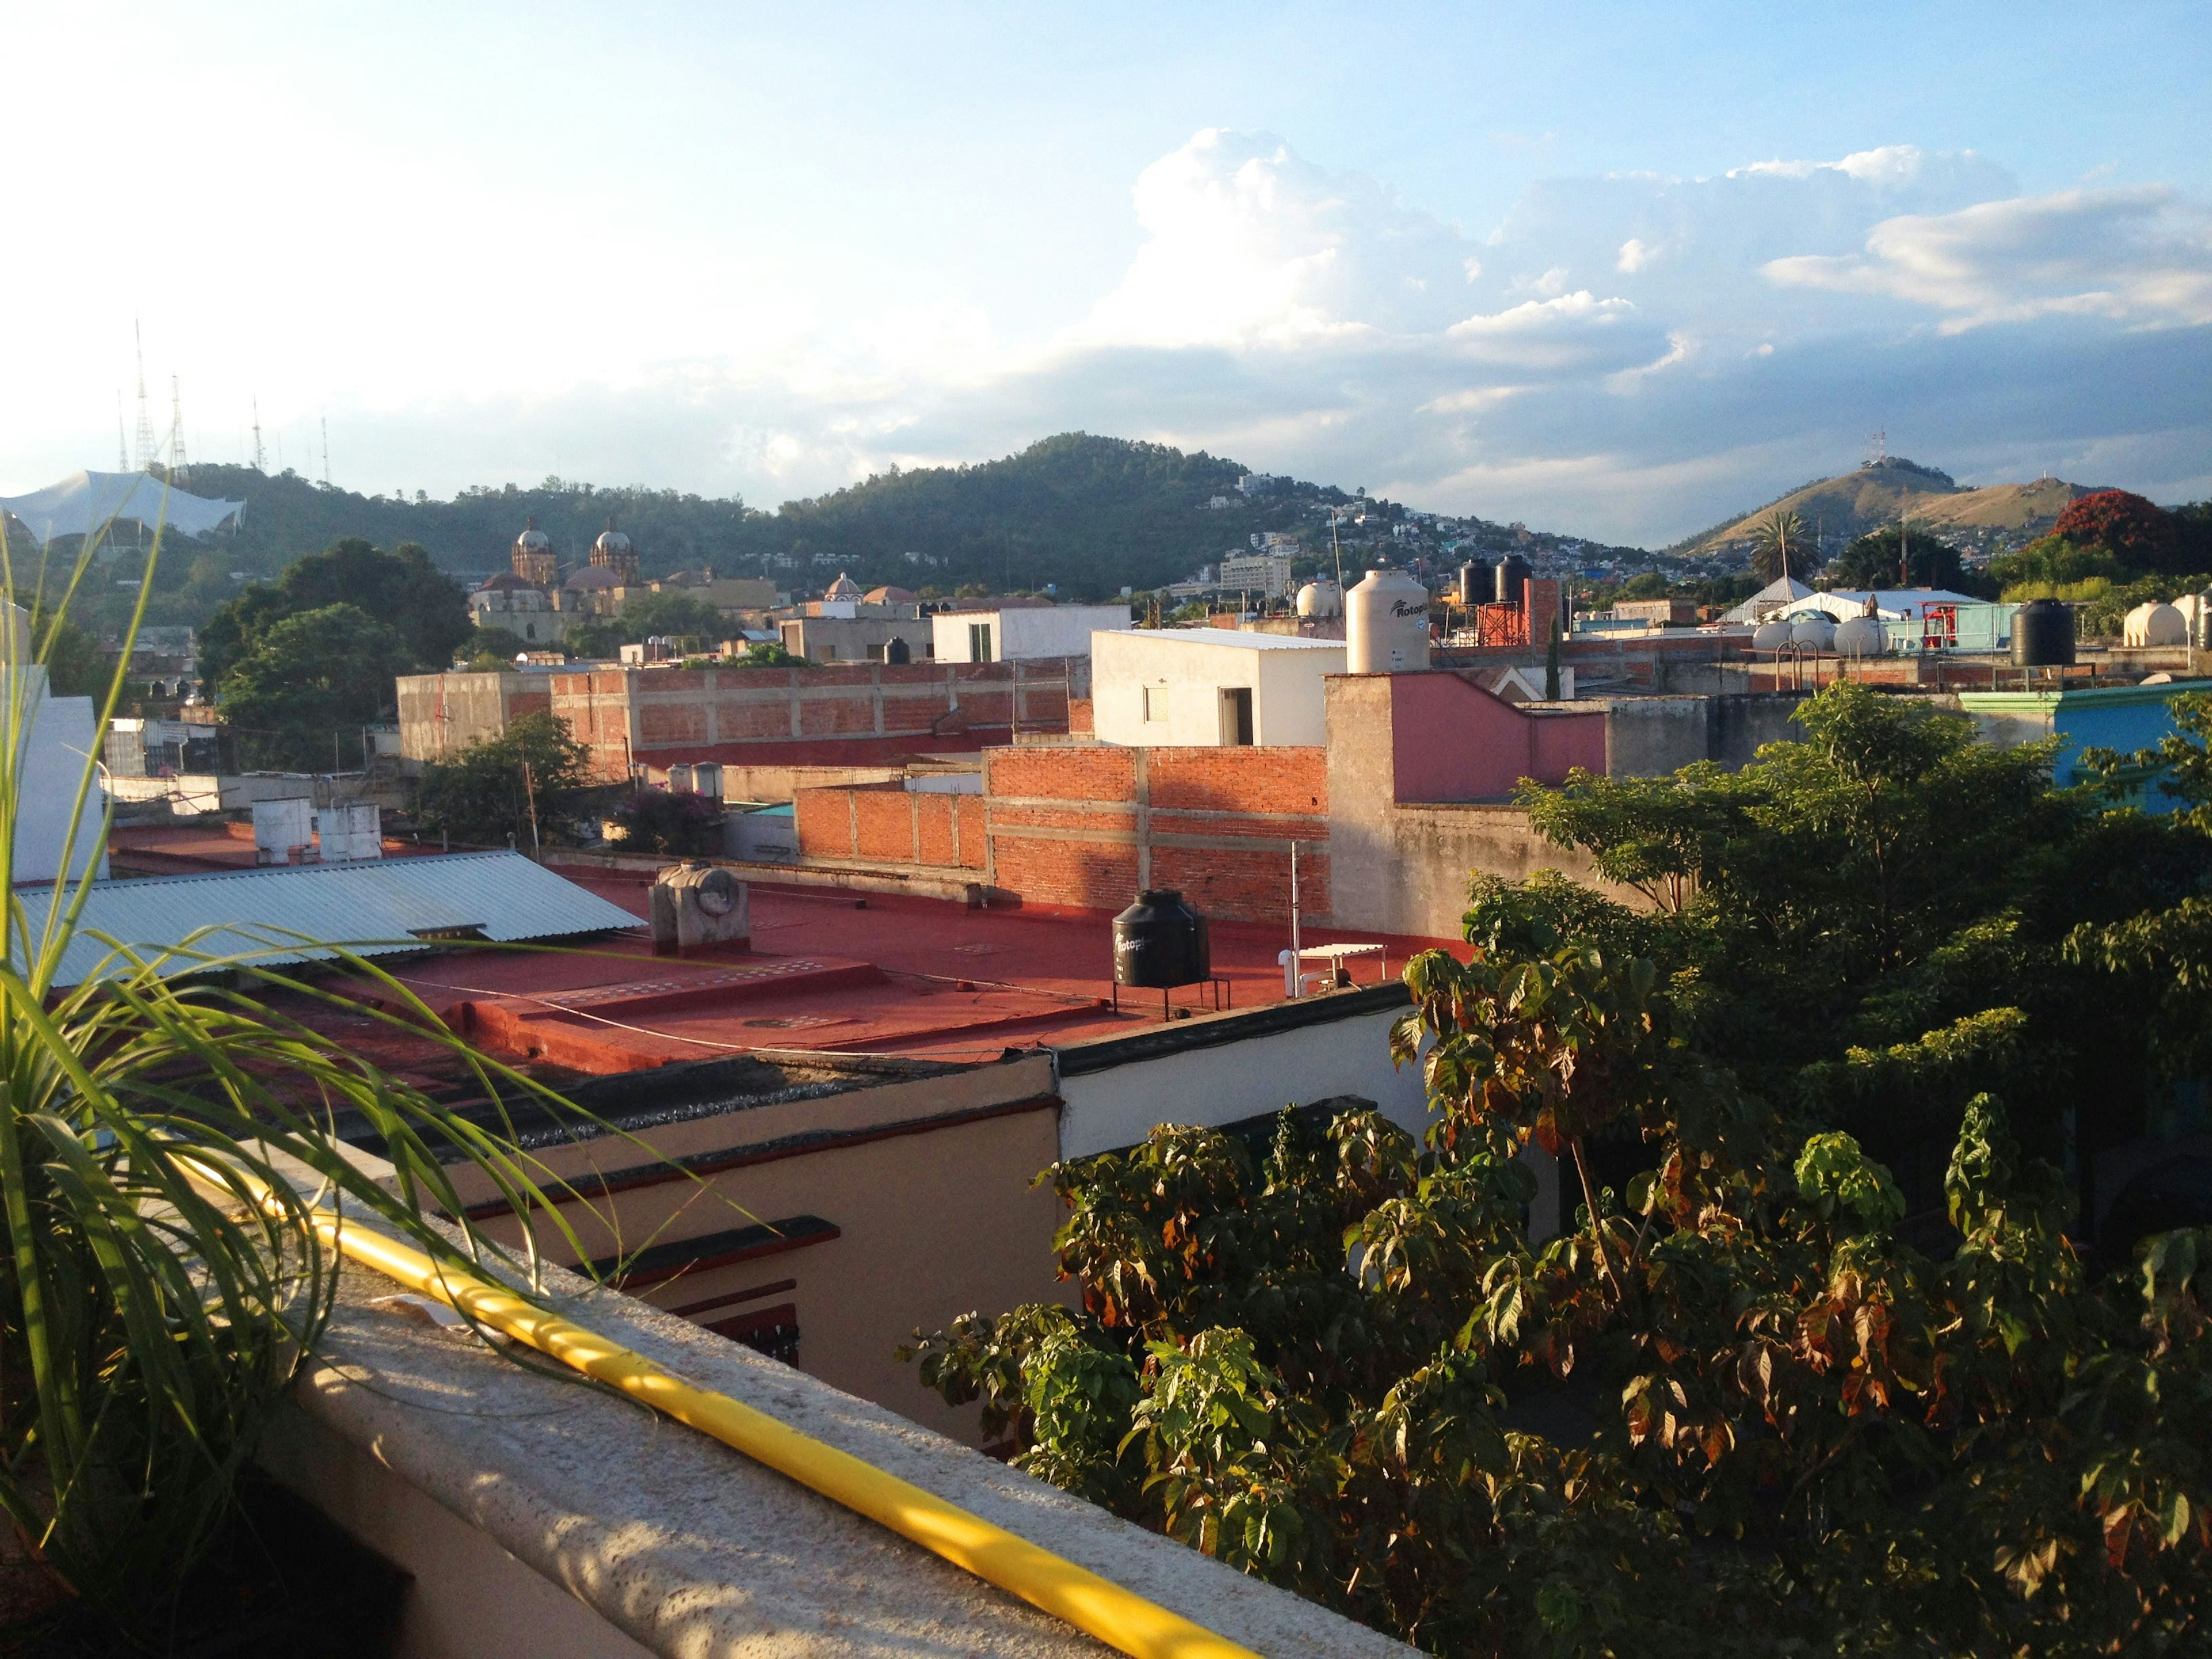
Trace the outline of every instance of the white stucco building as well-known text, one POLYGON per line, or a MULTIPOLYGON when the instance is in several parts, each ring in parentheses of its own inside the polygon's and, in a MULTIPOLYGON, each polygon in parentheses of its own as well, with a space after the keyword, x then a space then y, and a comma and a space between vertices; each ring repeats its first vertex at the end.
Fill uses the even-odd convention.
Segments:
MULTIPOLYGON (((89 759, 95 758, 94 711, 91 697, 51 696, 45 667, 33 665, 21 671, 27 711, 18 761, 18 794, 11 878, 15 884, 52 882, 62 874, 64 847, 75 823, 77 838, 70 848, 69 874, 81 876, 90 864, 97 878, 109 873, 104 850, 94 863, 92 854, 106 803, 101 781, 96 778, 85 797, 82 820, 76 816, 78 791, 89 759)), ((0 663, 0 702, 14 695, 17 671, 0 663)))
POLYGON ((1101 605, 1058 605, 939 612, 932 618, 935 661, 961 663, 1082 656, 1090 653, 1094 633, 1128 629, 1132 624, 1127 604, 1101 605))
POLYGON ((1102 632, 1091 639, 1093 715, 1096 734, 1101 742, 1148 746, 1323 745, 1326 739, 1324 681, 1347 670, 1344 641, 1208 628, 1102 632))

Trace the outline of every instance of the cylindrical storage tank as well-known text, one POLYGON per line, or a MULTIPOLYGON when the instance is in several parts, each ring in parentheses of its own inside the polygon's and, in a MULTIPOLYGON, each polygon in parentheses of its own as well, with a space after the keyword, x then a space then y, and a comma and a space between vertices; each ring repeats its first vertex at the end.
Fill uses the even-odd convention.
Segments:
POLYGON ((1790 643, 1823 652, 1832 649, 1836 635, 1836 624, 1825 616, 1802 618, 1790 626, 1790 643))
POLYGON ((1494 579, 1490 570, 1474 562, 1462 563, 1459 574, 1458 604, 1470 607, 1489 603, 1494 586, 1494 579))
POLYGON ((1758 625, 1752 635, 1752 647, 1757 652, 1776 651, 1790 642, 1790 624, 1779 620, 1770 620, 1758 625))
POLYGON ((2075 617, 2072 607, 2061 600, 2047 598, 2033 600, 2017 608, 2011 621, 2011 658, 2014 666, 2071 666, 2075 661, 2075 617))
POLYGON ((1299 589, 1296 604, 1297 614, 1303 618, 1332 618, 1342 613, 1342 595, 1334 581, 1322 578, 1307 583, 1299 589))
POLYGON ((1358 674, 1426 669, 1429 663, 1428 594, 1425 589, 1404 573, 1385 568, 1370 570, 1346 598, 1347 672, 1358 674))
POLYGON ((1115 983, 1131 987, 1167 988, 1205 981, 1210 977, 1210 944, 1206 919, 1185 902, 1179 890, 1146 890, 1113 921, 1115 983))
POLYGON ((2124 645, 2129 647, 2173 647, 2185 645, 2188 638, 2187 624, 2180 611, 2171 605, 2154 602, 2139 605, 2127 614, 2124 626, 2124 645))
POLYGON ((894 637, 885 645, 884 659, 886 665, 909 665, 911 661, 911 647, 902 637, 894 637))
POLYGON ((1528 582, 1533 573, 1531 566, 1518 555, 1510 555, 1499 562, 1494 569, 1493 603, 1516 605, 1522 603, 1528 582))
POLYGON ((1846 658, 1858 659, 1885 654, 1888 645, 1887 632, 1879 618, 1858 615, 1846 619, 1836 628, 1833 641, 1835 652, 1846 658))

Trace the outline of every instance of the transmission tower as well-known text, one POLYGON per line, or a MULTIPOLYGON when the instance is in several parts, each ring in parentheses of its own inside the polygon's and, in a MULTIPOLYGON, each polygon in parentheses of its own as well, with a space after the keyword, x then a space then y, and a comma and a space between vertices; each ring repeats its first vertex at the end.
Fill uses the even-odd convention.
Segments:
POLYGON ((327 428, 327 416, 321 416, 321 441, 323 484, 327 489, 331 487, 327 428))
POLYGON ((137 470, 146 471, 151 467, 157 454, 146 388, 143 352, 143 331, 137 320, 134 319, 134 339, 137 346, 137 470))
POLYGON ((1865 465, 1869 467, 1878 466, 1885 463, 1887 459, 1886 429, 1878 429, 1869 436, 1865 465))
POLYGON ((118 456, 118 471, 126 472, 131 471, 124 409, 124 398, 121 387, 117 387, 118 456))
POLYGON ((265 474, 265 458, 258 410, 258 394, 252 398, 252 463, 256 471, 265 474))
POLYGON ((180 384, 179 377, 172 375, 173 403, 173 421, 170 441, 170 480, 179 488, 189 488, 189 466, 181 412, 180 384))

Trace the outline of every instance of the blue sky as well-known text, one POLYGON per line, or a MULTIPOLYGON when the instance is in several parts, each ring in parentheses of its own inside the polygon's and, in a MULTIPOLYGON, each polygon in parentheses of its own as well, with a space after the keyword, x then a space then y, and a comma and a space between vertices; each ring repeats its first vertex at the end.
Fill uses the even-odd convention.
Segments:
POLYGON ((16 234, 0 285, 0 489, 116 460, 116 391, 131 386, 131 320, 143 319, 158 426, 178 376, 192 454, 240 459, 257 398, 271 460, 319 472, 325 419, 336 481, 375 492, 568 477, 741 495, 764 506, 890 466, 988 458, 1067 428, 1158 439, 1443 508, 1656 544, 1859 459, 1868 434, 1973 483, 2052 473, 2178 499, 2212 494, 2212 154, 2202 136, 2212 7, 1306 6, 1250 7, 741 7, 15 8, 0 17, 15 84, 0 117, 0 180, 16 234))

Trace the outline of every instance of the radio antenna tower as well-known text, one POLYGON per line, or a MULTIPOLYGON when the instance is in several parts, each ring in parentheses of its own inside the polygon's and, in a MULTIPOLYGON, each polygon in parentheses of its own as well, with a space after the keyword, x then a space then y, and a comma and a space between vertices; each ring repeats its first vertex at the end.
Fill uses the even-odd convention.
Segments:
POLYGON ((252 463, 256 471, 265 474, 265 458, 258 410, 258 394, 252 398, 252 463))
POLYGON ((124 409, 124 398, 121 388, 117 387, 118 456, 118 471, 126 473, 131 471, 124 409))
POLYGON ((1887 460, 1886 428, 1877 430, 1870 434, 1865 465, 1869 467, 1879 466, 1887 460))
POLYGON ((327 417, 325 413, 321 418, 321 439, 323 483, 325 489, 331 487, 327 430, 327 417))
POLYGON ((170 442, 170 477, 173 483, 182 488, 189 488, 189 466, 181 412, 180 386, 179 376, 172 375, 173 403, 173 422, 170 442))
POLYGON ((137 320, 134 319, 134 339, 137 348, 137 464, 138 471, 149 471, 157 454, 151 421, 144 375, 143 351, 143 331, 137 320))

